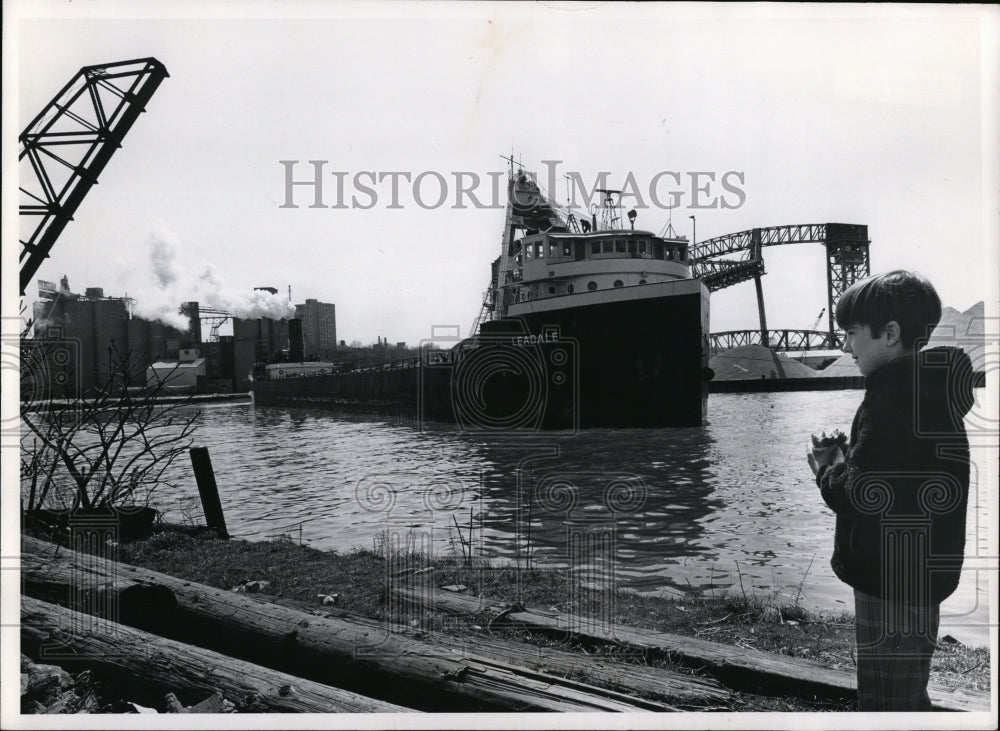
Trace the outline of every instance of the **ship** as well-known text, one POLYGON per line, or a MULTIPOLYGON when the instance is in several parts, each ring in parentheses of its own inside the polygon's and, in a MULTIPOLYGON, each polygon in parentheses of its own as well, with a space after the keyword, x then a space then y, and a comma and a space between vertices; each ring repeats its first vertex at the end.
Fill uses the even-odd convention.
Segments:
POLYGON ((291 371, 286 363, 255 369, 253 388, 255 403, 266 405, 322 405, 353 412, 391 415, 458 424, 464 431, 521 433, 539 430, 573 430, 596 427, 692 427, 706 422, 709 385, 709 290, 692 272, 688 239, 677 235, 670 224, 659 234, 636 228, 637 211, 624 212, 621 190, 596 189, 601 201, 579 217, 570 206, 558 207, 541 190, 533 173, 511 166, 500 254, 491 264, 491 278, 470 338, 423 348, 413 363, 338 374, 331 363, 293 378, 279 376, 291 371))

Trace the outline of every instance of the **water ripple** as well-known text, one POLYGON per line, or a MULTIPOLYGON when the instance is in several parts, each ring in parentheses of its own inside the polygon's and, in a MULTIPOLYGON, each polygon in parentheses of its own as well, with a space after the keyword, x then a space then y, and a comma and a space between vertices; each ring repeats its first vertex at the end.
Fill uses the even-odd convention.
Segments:
MULTIPOLYGON (((470 524, 476 555, 510 560, 523 559, 529 549, 534 559, 555 566, 587 567, 590 573, 642 591, 709 590, 738 587, 740 571, 748 591, 804 591, 806 605, 818 609, 851 606, 851 593, 829 570, 834 518, 821 500, 803 456, 809 432, 849 428, 861 391, 712 395, 710 424, 704 428, 644 430, 616 429, 592 430, 577 435, 539 434, 526 439, 463 434, 448 426, 437 425, 421 430, 416 423, 340 417, 321 411, 236 405, 204 409, 199 417, 198 442, 209 447, 231 533, 256 538, 287 531, 316 547, 340 550, 369 546, 386 532, 440 551, 462 553, 458 530, 468 542, 470 524), (384 509, 366 510, 358 501, 358 488, 376 480, 392 487, 384 509), (613 485, 628 485, 626 508, 609 509, 608 496, 613 485), (564 492, 564 502, 554 499, 556 486, 564 492)), ((179 508, 198 496, 189 465, 176 466, 180 492, 155 498, 171 519, 180 520, 179 508)), ((950 602, 955 614, 966 612, 985 619, 985 595, 978 595, 973 575, 950 602)), ((970 513, 970 537, 974 539, 986 516, 970 513)))

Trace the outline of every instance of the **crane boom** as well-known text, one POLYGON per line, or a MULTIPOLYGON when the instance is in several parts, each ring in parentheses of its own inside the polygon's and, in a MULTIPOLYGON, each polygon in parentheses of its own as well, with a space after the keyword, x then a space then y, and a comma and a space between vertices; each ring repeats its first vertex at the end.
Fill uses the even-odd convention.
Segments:
POLYGON ((83 67, 28 125, 19 137, 20 209, 20 291, 22 295, 59 236, 98 177, 164 78, 170 75, 155 57, 83 67))

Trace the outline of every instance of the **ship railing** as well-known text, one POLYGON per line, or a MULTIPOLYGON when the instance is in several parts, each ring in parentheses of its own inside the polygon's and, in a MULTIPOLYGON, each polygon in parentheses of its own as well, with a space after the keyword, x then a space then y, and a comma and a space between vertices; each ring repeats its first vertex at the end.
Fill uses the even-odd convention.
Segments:
POLYGON ((413 356, 415 357, 384 363, 370 365, 347 372, 371 372, 391 370, 398 370, 419 367, 424 364, 421 356, 413 356))
MULTIPOLYGON (((255 375, 255 380, 287 380, 297 378, 310 378, 325 375, 337 375, 378 372, 390 370, 401 370, 419 367, 425 364, 423 356, 413 356, 413 357, 385 363, 371 364, 348 369, 344 368, 327 371, 304 373, 292 373, 278 378, 273 376, 269 370, 255 375)), ((441 354, 450 361, 450 351, 432 351, 428 356, 441 354)), ((444 361, 428 359, 428 362, 437 364, 444 361)))

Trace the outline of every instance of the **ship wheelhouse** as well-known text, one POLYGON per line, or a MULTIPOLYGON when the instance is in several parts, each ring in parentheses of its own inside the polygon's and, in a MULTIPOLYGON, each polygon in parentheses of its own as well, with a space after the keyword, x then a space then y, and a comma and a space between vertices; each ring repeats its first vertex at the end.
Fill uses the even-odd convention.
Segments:
POLYGON ((665 239, 645 230, 603 230, 583 233, 561 232, 532 233, 512 242, 504 290, 507 305, 549 298, 570 296, 580 293, 689 279, 691 275, 687 249, 688 242, 685 238, 665 239))

